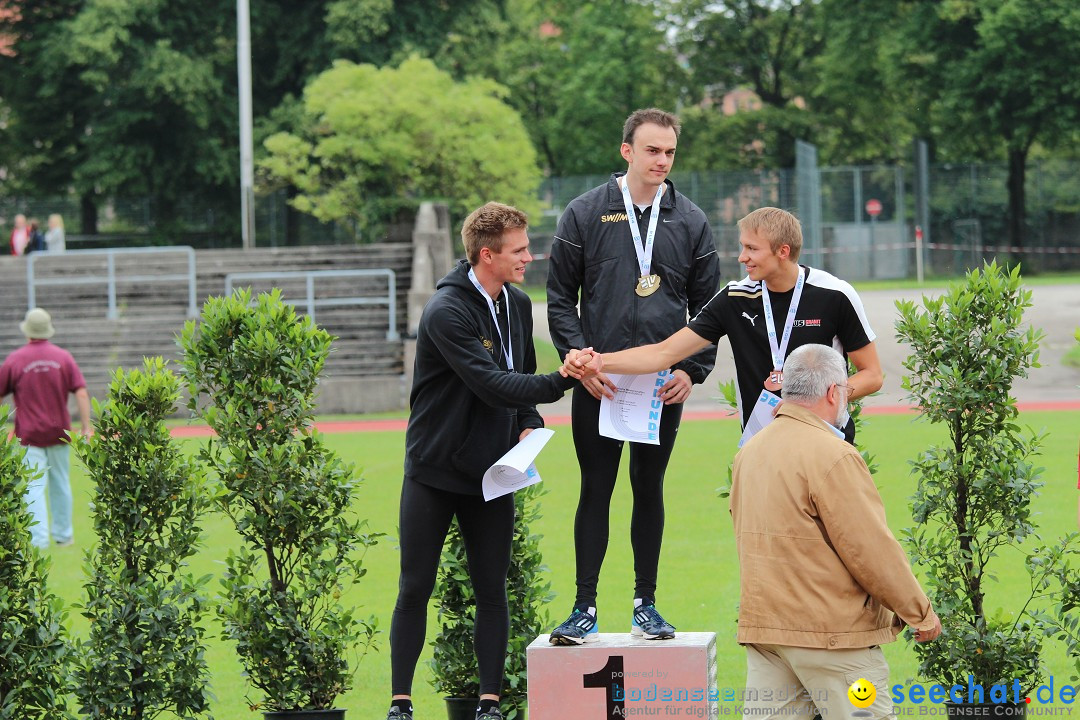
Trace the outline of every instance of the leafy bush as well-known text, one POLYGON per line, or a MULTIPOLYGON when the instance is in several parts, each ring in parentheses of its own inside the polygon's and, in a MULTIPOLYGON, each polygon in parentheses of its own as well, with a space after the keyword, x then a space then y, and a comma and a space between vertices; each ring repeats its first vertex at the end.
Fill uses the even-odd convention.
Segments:
POLYGON ((265 697, 252 705, 273 711, 331 708, 336 698, 350 687, 354 670, 347 655, 360 645, 365 652, 374 640, 374 622, 361 620, 339 601, 346 583, 356 583, 364 573, 361 557, 377 536, 363 532, 366 523, 349 518, 358 482, 354 470, 329 450, 312 426, 315 389, 331 345, 331 336, 283 302, 278 291, 261 295, 253 302, 250 292, 242 290, 227 298, 212 298, 205 304, 200 322, 188 321, 181 338, 190 406, 218 434, 201 455, 218 476, 217 505, 231 518, 244 544, 227 555, 220 612, 225 637, 235 641, 247 678, 265 697), (199 409, 200 394, 209 402, 199 409))
MULTIPOLYGON (((64 698, 68 688, 67 669, 70 655, 63 623, 65 614, 60 600, 47 589, 49 562, 31 543, 29 527, 33 521, 23 500, 30 474, 23 462, 24 450, 13 436, 4 433, 0 438, 0 720, 11 720, 71 718, 64 698)), ((6 406, 0 408, 0 425, 6 425, 9 413, 6 406)))
POLYGON ((494 196, 532 213, 538 209, 535 193, 540 177, 534 150, 520 116, 504 102, 506 90, 487 78, 471 77, 460 83, 429 60, 412 55, 393 68, 339 61, 309 81, 303 95, 303 113, 291 131, 273 134, 263 143, 268 152, 258 165, 263 186, 293 186, 298 191, 291 205, 323 222, 351 219, 359 222, 372 236, 403 209, 415 209, 423 198, 448 198, 452 214, 461 217, 494 196))
POLYGON ((898 337, 912 347, 903 384, 921 409, 922 418, 946 427, 949 443, 932 447, 912 462, 919 483, 911 507, 916 525, 903 533, 914 563, 922 567, 945 632, 933 643, 915 644, 921 674, 946 684, 966 684, 969 674, 986 687, 1019 679, 1025 693, 1040 682, 1042 675, 1041 653, 1044 636, 1049 630, 1041 605, 1055 572, 1072 550, 1072 537, 1051 548, 1039 548, 1027 556, 1031 592, 1023 606, 1007 614, 988 607, 986 593, 992 576, 991 562, 1005 550, 1018 551, 1025 539, 1036 535, 1030 503, 1042 485, 1035 460, 1042 438, 1021 431, 1016 422, 1018 411, 1010 394, 1014 381, 1038 365, 1038 345, 1043 333, 1021 328, 1024 310, 1031 305, 1031 293, 1022 289, 1019 268, 1006 272, 993 263, 970 273, 938 299, 924 298, 922 310, 909 301, 897 301, 901 317, 897 323, 898 337))
MULTIPOLYGON (((546 631, 549 620, 545 607, 553 598, 540 550, 540 536, 531 532, 530 526, 540 518, 539 499, 545 492, 537 484, 515 492, 515 525, 507 583, 510 612, 509 644, 500 699, 503 711, 508 720, 523 717, 527 699, 526 647, 540 634, 546 631)), ((444 548, 435 592, 441 629, 432 643, 434 650, 431 666, 436 690, 450 697, 474 698, 479 696, 479 677, 473 641, 475 622, 475 597, 469 575, 463 540, 456 519, 451 525, 444 548)))
POLYGON ((93 437, 75 437, 74 446, 95 485, 93 518, 98 544, 87 556, 87 598, 82 614, 91 621, 89 640, 78 644, 75 677, 81 711, 87 718, 143 720, 168 710, 183 718, 206 714, 209 704, 209 673, 204 656, 202 617, 207 603, 202 593, 208 577, 197 580, 184 571, 187 559, 196 552, 200 533, 198 519, 208 505, 202 468, 184 455, 163 421, 177 407, 179 382, 161 358, 147 359, 141 371, 116 371, 110 384, 108 401, 102 406, 93 401, 98 431, 93 437))

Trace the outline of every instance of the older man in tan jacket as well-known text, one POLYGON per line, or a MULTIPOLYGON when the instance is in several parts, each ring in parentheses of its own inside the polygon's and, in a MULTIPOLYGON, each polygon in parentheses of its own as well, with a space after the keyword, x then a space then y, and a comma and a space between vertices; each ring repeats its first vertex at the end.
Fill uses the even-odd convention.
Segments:
POLYGON ((863 459, 837 428, 846 424, 848 394, 846 365, 841 355, 826 345, 806 345, 793 352, 785 363, 783 402, 775 419, 748 442, 735 458, 730 506, 741 568, 738 640, 747 651, 747 688, 744 707, 758 719, 795 714, 811 719, 815 709, 826 718, 846 718, 855 708, 847 695, 850 685, 863 678, 876 686, 876 699, 866 709, 873 718, 889 717, 893 710, 888 689, 888 666, 879 645, 893 641, 905 624, 914 627, 917 642, 931 641, 941 633, 941 624, 910 568, 906 554, 887 527, 883 503, 863 459))

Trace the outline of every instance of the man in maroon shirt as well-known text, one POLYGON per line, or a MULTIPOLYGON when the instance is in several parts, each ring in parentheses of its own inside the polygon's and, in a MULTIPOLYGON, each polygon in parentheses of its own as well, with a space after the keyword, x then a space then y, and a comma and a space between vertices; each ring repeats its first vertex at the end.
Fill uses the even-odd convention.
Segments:
POLYGON ((71 353, 47 341, 55 332, 49 313, 38 307, 27 312, 19 328, 28 339, 28 343, 8 356, 0 367, 0 400, 12 393, 15 407, 15 434, 26 449, 25 462, 35 474, 27 489, 26 500, 30 512, 36 522, 31 527, 32 542, 38 547, 48 548, 50 535, 59 547, 73 543, 72 513, 72 496, 69 478, 69 456, 68 431, 72 428, 68 406, 68 393, 76 396, 83 434, 90 435, 90 401, 83 376, 71 353), (46 487, 52 511, 51 529, 46 498, 46 487))

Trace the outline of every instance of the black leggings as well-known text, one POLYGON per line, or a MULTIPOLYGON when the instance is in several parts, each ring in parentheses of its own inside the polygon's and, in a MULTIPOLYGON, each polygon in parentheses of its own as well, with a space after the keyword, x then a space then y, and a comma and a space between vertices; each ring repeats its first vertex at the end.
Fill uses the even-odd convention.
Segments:
POLYGON ((465 543, 470 575, 476 599, 476 618, 474 644, 478 662, 480 694, 500 695, 509 633, 509 616, 506 589, 514 525, 514 504, 512 493, 485 503, 483 497, 443 491, 406 478, 403 484, 399 520, 401 560, 400 565, 399 593, 393 614, 390 633, 393 695, 409 695, 416 665, 424 645, 428 602, 432 593, 443 546, 452 518, 456 515, 465 543))
MULTIPOLYGON (((575 524, 575 534, 577 595, 574 607, 581 609, 596 605, 598 578, 608 545, 610 502, 617 478, 624 443, 599 435, 598 428, 600 402, 579 385, 574 391, 572 406, 572 431, 581 474, 581 489, 575 524)), ((683 404, 664 405, 661 417, 660 445, 630 443, 629 473, 633 497, 630 537, 634 555, 635 597, 655 600, 657 573, 664 525, 663 480, 681 419, 683 404)))

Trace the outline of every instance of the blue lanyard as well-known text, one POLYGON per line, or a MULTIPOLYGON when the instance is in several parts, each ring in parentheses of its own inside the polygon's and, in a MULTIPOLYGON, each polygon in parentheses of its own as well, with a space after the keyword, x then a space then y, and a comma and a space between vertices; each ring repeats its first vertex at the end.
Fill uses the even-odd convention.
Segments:
POLYGON ((665 183, 659 186, 652 205, 650 219, 644 244, 642 240, 640 229, 634 211, 627 180, 624 175, 622 186, 622 192, 625 209, 632 236, 634 247, 642 277, 650 276, 651 272, 651 264, 654 242, 658 220, 660 202, 665 189, 665 183))
POLYGON ((774 371, 782 371, 786 356, 795 317, 800 301, 805 279, 805 270, 800 267, 799 274, 785 321, 781 342, 777 344, 776 332, 768 289, 766 282, 762 280, 762 296, 767 330, 774 371))

